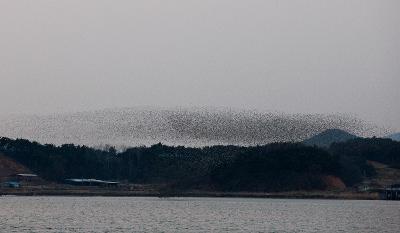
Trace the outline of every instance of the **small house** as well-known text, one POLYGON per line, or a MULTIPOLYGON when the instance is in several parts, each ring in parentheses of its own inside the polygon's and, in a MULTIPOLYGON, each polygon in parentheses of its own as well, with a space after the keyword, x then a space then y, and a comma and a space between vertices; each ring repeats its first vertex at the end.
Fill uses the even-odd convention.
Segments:
POLYGON ((21 181, 26 181, 30 182, 38 179, 38 175, 34 174, 22 173, 18 174, 15 175, 16 180, 21 181))

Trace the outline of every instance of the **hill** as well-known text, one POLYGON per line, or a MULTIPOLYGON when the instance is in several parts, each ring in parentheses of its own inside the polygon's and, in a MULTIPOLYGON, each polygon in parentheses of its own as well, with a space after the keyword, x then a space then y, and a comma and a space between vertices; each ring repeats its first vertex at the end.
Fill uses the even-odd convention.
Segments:
POLYGON ((12 159, 0 153, 0 181, 3 181, 5 178, 15 174, 22 173, 31 173, 29 169, 12 159))
MULTIPOLYGON (((260 146, 247 147, 237 146, 215 146, 200 148, 193 148, 181 146, 168 146, 157 144, 150 147, 145 146, 128 148, 124 151, 119 152, 112 148, 101 150, 88 147, 66 144, 61 146, 45 145, 21 139, 0 138, 0 153, 7 155, 10 159, 2 158, 0 170, 9 174, 19 172, 26 172, 19 162, 41 177, 47 180, 61 183, 70 178, 91 178, 105 180, 125 181, 135 184, 144 184, 149 185, 160 184, 165 185, 172 190, 238 191, 255 192, 280 192, 284 191, 342 189, 349 187, 354 187, 365 181, 374 184, 383 185, 387 183, 398 183, 398 173, 396 169, 400 169, 400 143, 389 139, 375 138, 358 138, 344 142, 333 143, 329 148, 322 148, 307 146, 300 143, 276 143, 260 146), (375 162, 380 166, 375 166, 371 161, 375 162)), ((327 135, 355 137, 337 130, 328 130, 327 135)), ((334 141, 344 140, 340 137, 334 141)))
POLYGON ((228 146, 215 146, 202 148, 174 147, 157 144, 150 147, 138 147, 130 148, 123 152, 118 152, 113 149, 106 151, 98 150, 83 146, 65 145, 58 147, 51 145, 45 145, 21 139, 0 138, 0 151, 15 160, 27 166, 35 173, 47 180, 61 183, 70 178, 91 178, 105 180, 127 181, 142 184, 165 184, 177 189, 188 190, 193 189, 231 191, 253 191, 257 192, 303 190, 323 190, 329 188, 345 187, 340 176, 340 165, 337 156, 332 156, 326 151, 320 148, 309 147, 299 143, 277 143, 261 146, 250 147, 228 146))
POLYGON ((362 183, 365 185, 367 185, 371 188, 383 188, 393 184, 399 183, 400 179, 400 169, 392 167, 386 164, 377 162, 375 161, 368 161, 369 164, 373 167, 376 172, 376 175, 364 180, 362 183))
POLYGON ((400 133, 395 133, 397 134, 393 134, 386 137, 387 138, 389 138, 395 141, 400 141, 400 133))
POLYGON ((357 138, 358 137, 354 135, 347 132, 343 130, 337 129, 328 129, 308 139, 303 141, 303 144, 313 146, 315 145, 321 147, 329 147, 332 143, 343 142, 353 139, 357 138))

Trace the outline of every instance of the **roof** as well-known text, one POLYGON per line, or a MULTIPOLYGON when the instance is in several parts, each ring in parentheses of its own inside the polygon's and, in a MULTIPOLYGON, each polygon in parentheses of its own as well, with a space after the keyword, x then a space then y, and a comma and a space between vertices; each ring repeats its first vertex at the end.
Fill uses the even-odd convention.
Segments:
POLYGON ((27 177, 37 177, 37 175, 36 174, 32 174, 20 173, 21 174, 16 174, 16 176, 27 177))
POLYGON ((119 184, 119 182, 110 181, 106 181, 95 179, 66 179, 66 181, 78 183, 94 183, 111 184, 119 184))
POLYGON ((389 191, 400 191, 400 188, 387 188, 384 190, 389 191))

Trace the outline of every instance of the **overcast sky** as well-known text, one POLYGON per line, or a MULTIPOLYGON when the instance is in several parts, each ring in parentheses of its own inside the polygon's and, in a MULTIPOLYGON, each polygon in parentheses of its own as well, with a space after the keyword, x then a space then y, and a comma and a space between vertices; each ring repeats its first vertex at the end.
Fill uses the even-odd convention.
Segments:
POLYGON ((278 111, 292 113, 351 113, 371 121, 400 129, 400 1, 396 0, 317 0, 309 1, 279 0, 273 1, 237 0, 164 0, 122 1, 78 0, 30 1, 0 0, 0 113, 47 113, 90 110, 115 107, 150 106, 217 106, 278 111))

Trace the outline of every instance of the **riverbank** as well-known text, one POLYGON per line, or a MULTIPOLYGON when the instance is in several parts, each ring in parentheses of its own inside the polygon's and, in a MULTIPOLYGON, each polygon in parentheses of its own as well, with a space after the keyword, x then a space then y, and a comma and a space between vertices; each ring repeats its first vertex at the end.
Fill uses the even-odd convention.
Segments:
POLYGON ((5 188, 0 188, 0 195, 32 196, 80 196, 84 197, 91 196, 104 196, 127 197, 131 196, 134 197, 144 196, 155 197, 220 197, 243 198, 276 198, 299 199, 332 199, 355 200, 379 200, 379 193, 342 191, 303 191, 281 192, 266 193, 260 192, 231 192, 209 191, 196 190, 182 191, 166 194, 160 194, 160 192, 156 190, 128 190, 101 188, 85 188, 64 188, 60 189, 44 188, 23 188, 19 189, 5 188))

